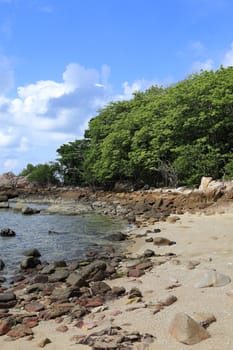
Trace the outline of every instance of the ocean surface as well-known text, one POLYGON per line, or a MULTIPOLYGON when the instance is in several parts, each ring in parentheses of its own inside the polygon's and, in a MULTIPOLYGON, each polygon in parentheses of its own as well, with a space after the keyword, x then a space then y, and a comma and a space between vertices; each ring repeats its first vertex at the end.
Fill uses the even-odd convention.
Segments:
POLYGON ((24 259, 23 251, 32 248, 37 248, 41 254, 40 260, 49 262, 61 260, 69 261, 78 260, 82 260, 86 258, 85 253, 93 250, 102 251, 108 247, 119 247, 120 243, 112 242, 109 238, 110 234, 129 230, 129 226, 127 222, 120 219, 95 214, 79 215, 68 215, 48 214, 42 210, 40 214, 28 215, 23 215, 10 209, 0 209, 0 229, 9 228, 16 232, 16 237, 0 237, 0 258, 5 262, 5 267, 0 274, 8 278, 13 277, 19 270, 20 262, 24 259))

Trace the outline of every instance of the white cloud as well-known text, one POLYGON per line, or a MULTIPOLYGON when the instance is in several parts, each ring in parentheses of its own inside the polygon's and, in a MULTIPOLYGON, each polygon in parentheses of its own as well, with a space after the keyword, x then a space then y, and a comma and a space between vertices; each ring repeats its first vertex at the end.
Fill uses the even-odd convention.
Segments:
POLYGON ((233 66, 233 43, 232 41, 230 49, 226 52, 223 58, 223 62, 222 63, 224 67, 233 66))
POLYGON ((196 73, 201 71, 202 70, 206 70, 208 71, 214 69, 214 61, 212 59, 208 59, 204 61, 197 61, 193 63, 191 71, 193 72, 191 73, 196 73))
POLYGON ((17 168, 18 162, 18 160, 16 159, 8 158, 10 159, 6 159, 3 163, 3 166, 6 172, 7 171, 13 171, 17 168))
POLYGON ((37 164, 55 160, 57 156, 56 149, 64 143, 83 137, 84 130, 87 128, 89 120, 97 114, 97 110, 113 100, 126 99, 130 99, 134 91, 145 90, 157 81, 137 80, 131 83, 125 82, 122 87, 122 93, 117 95, 113 95, 111 85, 109 81, 110 73, 110 69, 107 65, 103 65, 99 71, 95 69, 86 68, 76 63, 69 63, 63 72, 61 81, 43 80, 23 86, 19 86, 16 91, 17 95, 13 98, 6 97, 5 91, 0 93, 0 121, 1 125, 0 134, 0 169, 20 171, 29 163, 37 164))

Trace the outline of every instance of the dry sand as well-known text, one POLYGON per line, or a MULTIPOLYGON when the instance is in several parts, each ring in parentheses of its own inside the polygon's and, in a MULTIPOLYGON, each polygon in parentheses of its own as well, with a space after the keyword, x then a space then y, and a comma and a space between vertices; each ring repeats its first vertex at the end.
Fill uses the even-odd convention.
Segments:
MULTIPOLYGON (((233 280, 233 207, 228 209, 228 213, 211 215, 197 214, 184 214, 174 223, 162 222, 155 225, 137 229, 131 234, 132 238, 137 234, 144 234, 148 229, 161 228, 161 233, 149 233, 147 237, 162 236, 177 242, 173 246, 157 247, 150 243, 145 243, 145 237, 135 238, 135 242, 128 250, 129 256, 133 257, 140 256, 147 248, 154 249, 156 253, 163 254, 171 252, 178 256, 159 266, 155 266, 140 278, 122 278, 106 282, 113 286, 124 286, 128 292, 133 287, 139 288, 143 296, 143 303, 128 304, 127 296, 108 303, 108 310, 99 313, 91 314, 86 317, 86 322, 96 322, 97 326, 91 330, 78 329, 68 322, 68 318, 64 318, 63 324, 67 325, 69 329, 67 333, 61 333, 55 330, 59 326, 55 321, 41 322, 39 326, 33 329, 35 338, 31 340, 22 339, 15 341, 9 341, 9 337, 5 336, 0 338, 0 350, 29 350, 38 349, 38 342, 43 338, 48 337, 52 342, 45 347, 49 350, 89 349, 90 347, 76 344, 71 339, 73 335, 88 334, 111 325, 119 326, 128 331, 137 331, 154 335, 156 338, 153 344, 147 345, 143 344, 135 345, 135 349, 140 350, 233 350, 233 298, 229 297, 226 293, 233 290, 233 282, 229 284, 223 287, 196 288, 195 283, 201 280, 205 272, 210 269, 214 269, 229 276, 233 280), (198 312, 209 312, 215 315, 217 321, 211 324, 208 329, 211 337, 195 345, 184 345, 170 336, 168 331, 169 325, 174 316, 178 312, 184 312, 191 316, 198 312), (174 295, 178 298, 176 302, 153 315, 153 304, 170 295, 174 295), (189 260, 201 262, 195 269, 191 270, 186 267, 189 260), (180 283, 180 287, 169 290, 167 287, 180 283), (126 311, 131 307, 139 307, 133 311, 126 311), (146 303, 148 308, 139 308, 146 303)), ((159 258, 151 258, 154 262, 159 258)))

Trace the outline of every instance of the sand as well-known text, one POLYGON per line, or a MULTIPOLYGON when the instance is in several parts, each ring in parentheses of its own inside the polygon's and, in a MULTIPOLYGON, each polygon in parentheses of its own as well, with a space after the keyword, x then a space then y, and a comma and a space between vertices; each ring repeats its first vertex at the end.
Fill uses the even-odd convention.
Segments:
MULTIPOLYGON (((97 327, 90 330, 80 329, 69 323, 69 318, 65 317, 63 323, 70 329, 65 333, 61 333, 55 330, 59 326, 55 321, 41 322, 39 326, 33 329, 34 340, 21 339, 16 341, 9 341, 9 337, 5 336, 0 337, 0 350, 29 350, 38 349, 38 342, 47 336, 52 342, 44 347, 48 350, 90 349, 90 347, 77 344, 71 338, 75 335, 89 334, 100 329, 113 325, 120 326, 125 330, 152 334, 155 338, 154 343, 134 345, 136 350, 191 350, 233 350, 233 298, 229 297, 226 293, 233 290, 233 281, 222 287, 196 288, 195 284, 202 279, 205 272, 215 268, 217 272, 226 274, 233 280, 233 206, 226 213, 210 215, 198 214, 187 214, 181 215, 179 220, 174 223, 162 222, 155 225, 140 228, 130 233, 133 241, 128 250, 128 258, 140 256, 147 248, 152 249, 158 254, 174 253, 178 255, 165 263, 154 267, 144 275, 139 278, 133 278, 125 277, 105 282, 112 286, 124 286, 128 292, 133 286, 141 290, 143 297, 142 302, 130 304, 127 296, 118 299, 107 303, 108 309, 101 312, 89 314, 85 319, 88 325, 96 323, 97 327), (180 343, 169 334, 168 329, 171 322, 177 312, 184 312, 192 317, 198 312, 208 312, 214 314, 217 321, 211 324, 208 328, 211 338, 194 345, 185 345, 180 343), (150 243, 146 243, 143 234, 149 229, 153 230, 155 228, 161 228, 161 233, 148 233, 147 237, 163 236, 177 243, 171 246, 157 247, 150 243), (170 295, 174 295, 178 298, 176 302, 157 313, 153 314, 154 304, 170 295), (188 261, 196 261, 201 263, 190 271, 187 266, 188 261), (177 285, 180 287, 169 289, 166 288, 177 285), (132 306, 137 309, 129 311, 132 306), (136 235, 143 236, 135 239, 136 235)), ((154 261, 165 258, 151 258, 154 261)))

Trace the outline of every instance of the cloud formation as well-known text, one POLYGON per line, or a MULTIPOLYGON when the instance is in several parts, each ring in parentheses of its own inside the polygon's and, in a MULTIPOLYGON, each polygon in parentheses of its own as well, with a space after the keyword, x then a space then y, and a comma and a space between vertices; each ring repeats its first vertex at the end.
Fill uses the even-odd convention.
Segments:
MULTIPOLYGON (((0 146, 1 150, 0 161, 0 172, 9 171, 20 171, 28 162, 35 164, 56 159, 56 149, 62 144, 83 137, 83 132, 87 128, 89 120, 96 115, 98 109, 107 104, 110 100, 123 99, 128 99, 132 97, 132 93, 137 90, 143 90, 151 86, 153 82, 142 80, 138 80, 130 85, 128 82, 123 83, 123 93, 116 96, 112 96, 112 88, 109 82, 110 73, 110 69, 107 65, 103 65, 100 71, 93 69, 86 68, 76 63, 69 63, 65 69, 61 81, 43 80, 24 86, 17 87, 17 95, 13 98, 8 98, 5 89, 0 90, 0 122, 1 126, 0 135, 0 146)), ((11 81, 9 73, 5 80, 11 81)))

